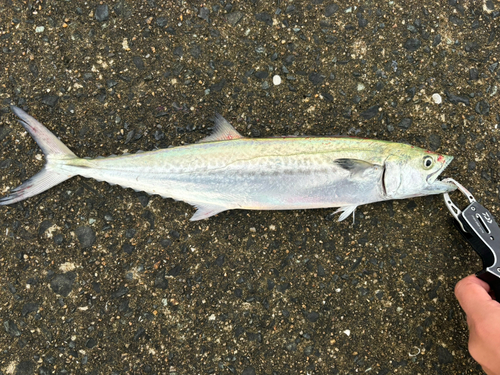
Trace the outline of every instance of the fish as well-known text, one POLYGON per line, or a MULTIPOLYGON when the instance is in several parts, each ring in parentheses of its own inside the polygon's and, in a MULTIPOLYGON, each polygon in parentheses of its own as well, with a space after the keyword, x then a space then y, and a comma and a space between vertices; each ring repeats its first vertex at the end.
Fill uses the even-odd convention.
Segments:
POLYGON ((437 179, 452 160, 452 156, 444 155, 406 144, 387 141, 341 136, 331 137, 281 136, 266 138, 250 138, 243 136, 219 114, 215 114, 215 125, 211 134, 194 144, 131 154, 90 159, 77 156, 41 123, 18 107, 12 106, 12 110, 17 116, 19 121, 34 139, 45 155, 45 164, 42 170, 0 199, 0 205, 10 205, 41 193, 77 175, 188 203, 197 209, 190 221, 202 220, 228 210, 238 209, 251 210, 287 210, 329 208, 336 207, 340 222, 353 214, 358 206, 386 200, 403 199, 449 192, 456 189, 455 184, 437 179))

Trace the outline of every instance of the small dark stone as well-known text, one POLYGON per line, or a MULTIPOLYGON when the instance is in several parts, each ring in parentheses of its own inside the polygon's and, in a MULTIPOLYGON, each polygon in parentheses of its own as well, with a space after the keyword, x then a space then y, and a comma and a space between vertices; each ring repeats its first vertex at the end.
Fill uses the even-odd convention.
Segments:
POLYGON ((122 247, 122 251, 128 254, 130 254, 135 250, 135 246, 134 246, 129 243, 124 243, 122 247))
POLYGON ((40 225, 40 226, 38 230, 38 234, 40 237, 43 236, 43 235, 48 228, 52 227, 53 223, 49 220, 44 220, 40 225))
POLYGON ((272 26, 273 22, 271 15, 270 15, 267 13, 259 13, 255 15, 256 20, 266 23, 268 26, 272 26))
POLYGON ((116 291, 111 294, 111 298, 118 298, 123 296, 127 294, 129 290, 127 287, 121 286, 116 290, 116 291))
POLYGON ((296 9, 296 8, 293 4, 289 4, 291 5, 288 5, 285 11, 286 14, 289 14, 295 11, 296 9))
POLYGON ((220 255, 215 261, 214 264, 220 267, 222 267, 222 266, 224 263, 225 258, 224 255, 220 255))
POLYGON ((157 26, 161 27, 162 28, 166 27, 168 23, 167 19, 164 17, 161 17, 157 18, 156 22, 157 26))
POLYGON ((0 141, 1 141, 10 133, 10 129, 9 128, 0 126, 0 141))
POLYGON ((167 249, 172 243, 173 242, 169 239, 163 239, 160 241, 160 245, 165 249, 167 249))
POLYGON ((416 51, 421 46, 421 42, 420 40, 415 38, 411 38, 406 41, 404 45, 404 48, 411 52, 416 51))
POLYGON ((364 111, 360 114, 363 119, 368 120, 376 116, 378 113, 380 107, 379 105, 375 105, 371 107, 364 111))
POLYGON ((453 14, 449 16, 449 21, 453 24, 458 26, 462 26, 464 23, 464 21, 453 14))
POLYGON ((440 44, 442 40, 442 38, 440 34, 438 34, 434 37, 433 41, 433 45, 434 47, 440 44))
POLYGON ((429 146, 430 150, 435 151, 441 146, 441 138, 439 135, 435 134, 431 134, 429 137, 429 146))
POLYGON ((210 86, 210 91, 213 92, 218 92, 222 91, 222 90, 226 83, 226 81, 227 80, 223 79, 222 80, 210 86))
POLYGON ((362 28, 366 27, 368 24, 368 20, 364 18, 360 17, 358 20, 358 26, 362 28))
POLYGON ((91 339, 88 339, 85 345, 88 349, 91 349, 97 345, 97 341, 93 338, 89 338, 91 339))
POLYGON ((21 336, 21 332, 18 328, 14 321, 10 320, 8 320, 3 323, 5 331, 9 334, 14 337, 17 337, 21 336))
POLYGON ((453 357, 449 350, 448 349, 441 346, 438 346, 437 348, 438 360, 440 364, 446 364, 453 363, 453 357))
POLYGON ((321 74, 316 72, 311 72, 313 73, 310 73, 308 78, 313 85, 318 85, 322 83, 326 77, 325 76, 321 74))
POLYGON ((284 60, 284 64, 287 66, 289 66, 293 64, 295 60, 295 56, 293 55, 290 55, 286 56, 284 60))
POLYGON ((339 10, 339 6, 336 4, 330 4, 326 6, 324 14, 326 17, 330 17, 339 10))
POLYGON ((145 334, 145 329, 142 327, 138 327, 138 328, 134 336, 133 340, 136 341, 140 338, 145 334))
POLYGON ((57 103, 59 99, 59 97, 55 95, 46 95, 42 97, 42 103, 51 107, 54 107, 57 103))
POLYGON ((231 26, 235 26, 243 17, 244 15, 242 12, 238 11, 234 12, 227 15, 227 21, 231 26))
POLYGON ((242 375, 256 375, 256 372, 254 368, 252 367, 246 367, 241 374, 242 375))
POLYGON ((333 96, 330 94, 326 92, 322 92, 321 94, 324 100, 328 102, 333 102, 333 96))
POLYGON ((75 233, 79 241, 82 248, 88 248, 92 246, 95 242, 96 240, 96 236, 94 231, 91 227, 87 226, 81 226, 81 227, 76 228, 75 233))
POLYGON ((137 193, 137 198, 142 207, 147 207, 147 204, 148 206, 150 200, 150 196, 146 194, 140 193, 138 195, 137 193))
POLYGON ((414 86, 412 87, 407 89, 406 91, 408 94, 409 95, 407 99, 406 100, 407 102, 411 101, 414 97, 416 93, 416 87, 414 86))
POLYGON ((478 114, 485 115, 489 114, 490 107, 489 103, 485 100, 482 100, 478 102, 475 107, 475 110, 478 114))
POLYGON ((15 375, 33 375, 35 370, 35 365, 32 361, 28 360, 22 360, 16 367, 15 371, 15 375))
POLYGON ((103 4, 101 5, 96 6, 95 19, 100 22, 107 21, 109 18, 109 8, 107 4, 103 4))
POLYGON ((74 282, 76 278, 76 273, 71 271, 63 274, 57 274, 50 282, 50 286, 53 292, 60 295, 64 297, 68 296, 72 290, 74 282))
POLYGON ((38 311, 39 306, 38 305, 37 303, 25 303, 27 304, 23 305, 21 313, 23 317, 25 317, 30 313, 38 311))
POLYGON ((445 91, 446 96, 450 103, 454 104, 463 103, 463 104, 468 105, 470 104, 469 98, 468 97, 458 96, 451 93, 447 91, 445 91))
POLYGON ((170 269, 170 271, 168 273, 169 276, 173 276, 173 277, 177 276, 181 273, 182 269, 182 265, 179 264, 170 269))
POLYGON ((29 68, 31 73, 33 74, 34 78, 37 78, 39 73, 39 71, 37 65, 33 64, 29 64, 29 68))
POLYGON ((479 44, 476 42, 468 42, 465 47, 465 51, 469 53, 471 52, 475 52, 479 50, 480 48, 479 44))
POLYGON ((499 64, 500 63, 496 62, 494 63, 490 65, 489 65, 488 69, 491 73, 495 73, 494 72, 497 68, 499 64))
POLYGON ((290 288, 290 283, 286 283, 279 285, 277 288, 278 292, 283 293, 290 288))
POLYGON ((319 313, 313 311, 306 314, 306 318, 311 322, 316 322, 319 318, 319 313))
POLYGON ((144 70, 145 66, 143 61, 141 57, 139 56, 135 56, 131 58, 133 59, 132 60, 138 70, 144 70))
POLYGON ((264 79, 268 77, 269 75, 269 71, 267 70, 260 70, 262 71, 258 71, 255 73, 255 77, 260 79, 264 79))
POLYGON ((475 68, 471 68, 469 71, 469 78, 472 80, 478 80, 479 78, 479 74, 477 69, 475 68))
POLYGON ((192 46, 189 52, 195 59, 198 59, 200 56, 202 51, 200 46, 196 44, 197 45, 192 46))
POLYGON ((337 249, 336 248, 334 241, 327 241, 323 243, 323 245, 324 249, 329 252, 333 252, 337 249))
POLYGON ((168 281, 169 280, 165 279, 165 269, 161 269, 156 273, 154 283, 154 287, 157 288, 165 290, 168 286, 168 281))
POLYGON ((5 169, 9 168, 12 164, 12 159, 6 159, 1 161, 0 162, 0 169, 5 169))
POLYGON ((209 16, 210 12, 208 8, 202 7, 199 12, 198 17, 201 18, 206 21, 209 22, 209 16))

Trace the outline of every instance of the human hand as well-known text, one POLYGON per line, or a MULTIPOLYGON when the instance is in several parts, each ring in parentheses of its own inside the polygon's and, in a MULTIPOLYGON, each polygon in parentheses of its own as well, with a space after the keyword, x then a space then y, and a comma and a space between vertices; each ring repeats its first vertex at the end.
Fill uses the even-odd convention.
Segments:
POLYGON ((489 375, 500 375, 500 304, 489 295, 490 289, 489 285, 475 276, 471 275, 459 281, 455 288, 455 294, 462 308, 466 313, 469 330, 469 340, 468 347, 471 355, 482 367, 485 372, 489 375))

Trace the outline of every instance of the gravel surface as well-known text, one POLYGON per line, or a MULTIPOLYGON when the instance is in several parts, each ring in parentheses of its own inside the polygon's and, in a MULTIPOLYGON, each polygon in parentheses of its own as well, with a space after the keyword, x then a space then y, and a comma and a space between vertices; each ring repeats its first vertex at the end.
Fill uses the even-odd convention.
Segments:
MULTIPOLYGON (((188 222, 195 209, 186 204, 78 177, 18 204, 0 207, 0 374, 35 374, 354 374, 478 374, 482 372, 468 354, 466 321, 452 293, 459 278, 479 270, 482 263, 468 245, 463 242, 439 196, 374 204, 358 208, 355 225, 349 220, 338 223, 332 210, 284 211, 229 211, 200 222, 188 222)), ((216 0, 205 2, 151 0, 131 1, 31 1, 7 0, 0 3, 0 195, 36 173, 44 163, 41 151, 17 122, 8 105, 19 105, 47 126, 79 156, 95 157, 195 143, 211 131, 215 112, 221 113, 245 136, 341 134, 404 142, 456 156, 444 175, 456 179, 469 188, 482 203, 500 219, 499 172, 500 4, 496 1, 394 1, 372 2, 216 0)))

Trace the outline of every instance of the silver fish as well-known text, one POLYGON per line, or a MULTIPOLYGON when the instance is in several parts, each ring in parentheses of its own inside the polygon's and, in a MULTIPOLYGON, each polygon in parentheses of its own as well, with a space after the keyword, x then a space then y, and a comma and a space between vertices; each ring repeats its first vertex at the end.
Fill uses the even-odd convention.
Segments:
POLYGON ((38 121, 17 107, 12 107, 20 122, 36 141, 45 155, 46 163, 41 171, 0 200, 0 205, 8 205, 38 194, 74 176, 78 175, 189 203, 198 209, 190 220, 201 220, 230 209, 265 210, 282 210, 338 207, 340 221, 353 214, 357 206, 374 202, 450 192, 456 188, 454 184, 436 180, 453 158, 409 145, 384 141, 344 137, 280 137, 257 139, 243 137, 220 115, 216 115, 214 133, 195 144, 134 154, 94 159, 79 158, 38 121))

